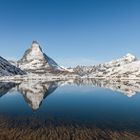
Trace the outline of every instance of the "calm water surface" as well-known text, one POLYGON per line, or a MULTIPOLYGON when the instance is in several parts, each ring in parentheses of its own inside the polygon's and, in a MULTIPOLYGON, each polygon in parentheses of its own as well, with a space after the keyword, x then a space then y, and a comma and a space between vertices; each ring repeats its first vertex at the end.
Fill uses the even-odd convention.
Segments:
POLYGON ((41 124, 34 127, 37 128, 41 126, 50 122, 55 125, 60 124, 66 124, 68 125, 73 124, 77 124, 83 126, 83 125, 88 127, 93 126, 103 129, 132 131, 133 132, 140 132, 140 104, 139 83, 127 83, 129 82, 122 83, 94 82, 89 84, 86 82, 81 84, 72 82, 41 82, 34 81, 30 82, 26 82, 18 84, 9 82, 0 83, 0 119, 5 119, 9 125, 11 123, 17 127, 24 125, 28 125, 41 124))

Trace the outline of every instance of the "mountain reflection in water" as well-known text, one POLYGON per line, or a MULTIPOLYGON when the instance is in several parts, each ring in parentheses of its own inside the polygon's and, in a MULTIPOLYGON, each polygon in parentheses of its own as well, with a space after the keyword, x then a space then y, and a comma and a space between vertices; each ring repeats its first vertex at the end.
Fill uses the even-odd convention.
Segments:
POLYGON ((40 106, 43 100, 44 99, 50 94, 55 91, 58 86, 58 83, 56 82, 40 82, 34 81, 36 82, 31 82, 21 83, 17 88, 17 89, 23 96, 25 100, 28 104, 33 110, 37 110, 40 106))
POLYGON ((44 139, 51 140, 68 140, 72 139, 77 140, 92 140, 97 139, 117 140, 124 139, 128 140, 135 139, 140 139, 140 118, 139 107, 140 96, 133 96, 140 92, 140 82, 131 80, 129 81, 121 81, 109 80, 111 81, 92 79, 71 79, 68 81, 37 81, 11 82, 0 82, 0 140, 22 139, 27 140, 33 139, 44 140, 44 139), (134 97, 136 98, 129 98, 134 97))
POLYGON ((140 92, 140 82, 138 81, 131 80, 129 81, 107 81, 103 80, 87 79, 72 79, 68 81, 49 81, 51 82, 45 81, 28 81, 20 83, 6 82, 0 82, 0 97, 4 95, 8 92, 13 88, 15 89, 13 90, 20 92, 23 96, 28 105, 34 110, 37 110, 40 106, 42 102, 47 96, 55 91, 59 86, 68 85, 75 85, 80 86, 89 85, 95 87, 100 87, 110 89, 110 90, 119 92, 129 97, 131 97, 135 95, 136 93, 140 92))
POLYGON ((11 89, 17 85, 16 83, 10 82, 0 82, 0 97, 4 95, 11 89))

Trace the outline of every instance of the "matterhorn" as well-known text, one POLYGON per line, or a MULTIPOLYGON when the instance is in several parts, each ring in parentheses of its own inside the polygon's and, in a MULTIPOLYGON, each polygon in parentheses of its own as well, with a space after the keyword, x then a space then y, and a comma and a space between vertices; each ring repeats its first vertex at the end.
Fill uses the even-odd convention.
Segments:
POLYGON ((23 70, 27 72, 34 72, 43 73, 49 71, 60 71, 64 69, 58 65, 55 61, 44 53, 43 53, 42 49, 37 41, 33 41, 30 48, 27 50, 25 52, 23 56, 17 63, 18 67, 23 70))

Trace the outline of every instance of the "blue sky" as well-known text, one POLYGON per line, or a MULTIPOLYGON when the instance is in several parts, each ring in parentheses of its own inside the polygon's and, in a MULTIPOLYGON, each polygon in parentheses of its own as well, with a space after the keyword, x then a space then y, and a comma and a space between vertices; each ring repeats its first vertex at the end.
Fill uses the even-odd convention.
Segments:
POLYGON ((40 44, 44 52, 55 60, 61 65, 68 66, 75 66, 76 64, 87 65, 91 65, 110 60, 118 58, 124 55, 129 52, 135 55, 140 58, 140 0, 0 0, 0 56, 10 59, 19 59, 27 48, 29 48, 33 40, 37 40, 40 44))

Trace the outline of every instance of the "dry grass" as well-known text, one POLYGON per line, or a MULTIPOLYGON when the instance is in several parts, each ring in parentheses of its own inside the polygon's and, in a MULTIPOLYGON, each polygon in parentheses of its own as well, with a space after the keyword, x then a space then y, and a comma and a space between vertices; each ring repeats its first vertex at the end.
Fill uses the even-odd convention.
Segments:
POLYGON ((7 118, 4 116, 0 116, 0 140, 140 140, 140 136, 138 132, 136 133, 129 131, 120 130, 118 131, 106 129, 101 129, 94 126, 83 126, 76 124, 67 124, 59 123, 55 124, 54 122, 40 122, 35 118, 24 118, 21 122, 21 119, 12 120, 7 118))

